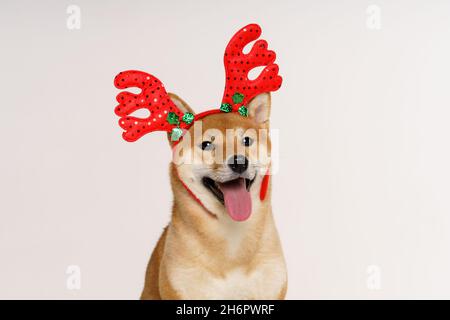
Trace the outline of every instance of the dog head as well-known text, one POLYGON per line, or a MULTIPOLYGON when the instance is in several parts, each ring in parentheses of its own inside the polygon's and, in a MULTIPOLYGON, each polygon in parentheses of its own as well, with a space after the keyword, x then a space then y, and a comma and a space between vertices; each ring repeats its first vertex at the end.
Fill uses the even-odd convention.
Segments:
POLYGON ((223 59, 225 70, 225 80, 224 93, 219 107, 197 114, 181 99, 173 94, 168 94, 162 82, 154 76, 145 72, 134 70, 119 72, 114 81, 115 86, 120 89, 135 87, 142 89, 139 93, 123 91, 116 96, 118 104, 114 112, 120 117, 119 124, 123 131, 122 136, 127 141, 132 142, 151 132, 162 131, 168 133, 170 143, 173 148, 172 183, 175 193, 179 195, 177 186, 188 191, 216 218, 231 221, 246 221, 263 205, 268 206, 268 202, 264 201, 268 183, 267 175, 270 164, 269 118, 271 105, 270 92, 278 90, 282 83, 278 65, 275 63, 276 55, 274 51, 268 49, 268 42, 259 38, 262 30, 257 24, 249 24, 236 32, 227 45, 223 59), (149 116, 144 118, 134 116, 134 112, 141 109, 148 109, 149 116), (257 77, 250 79, 248 74, 257 67, 263 67, 257 77), (255 41, 248 52, 244 52, 244 47, 255 41))
MULTIPOLYGON (((248 105, 248 117, 244 117, 237 113, 218 113, 209 115, 194 123, 185 134, 180 142, 175 145, 169 136, 169 141, 173 147, 173 161, 177 175, 184 185, 212 215, 219 219, 231 219, 235 221, 244 221, 250 218, 253 212, 257 211, 261 203, 259 196, 264 177, 269 170, 271 145, 269 137, 269 121, 271 102, 270 93, 262 93, 253 98, 248 105)), ((171 99, 182 112, 195 113, 184 101, 174 94, 169 94, 171 99)))

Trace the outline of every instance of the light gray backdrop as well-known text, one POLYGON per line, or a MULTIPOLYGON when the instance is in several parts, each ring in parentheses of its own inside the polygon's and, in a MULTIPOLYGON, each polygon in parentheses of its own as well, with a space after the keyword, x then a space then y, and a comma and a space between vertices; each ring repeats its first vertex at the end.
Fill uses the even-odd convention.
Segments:
POLYGON ((288 298, 450 298, 450 153, 449 148, 450 126, 450 1, 312 1, 74 1, 0 1, 0 111, 0 298, 138 298, 142 286, 146 264, 160 232, 169 220, 171 196, 168 180, 168 165, 171 155, 163 134, 152 134, 133 144, 122 141, 113 110, 116 104, 113 76, 124 69, 141 69, 159 76, 169 90, 178 94, 200 111, 219 105, 224 81, 222 56, 227 41, 235 31, 249 22, 259 22, 270 47, 276 50, 284 82, 281 90, 273 95, 272 126, 280 132, 279 172, 273 179, 273 206, 289 269, 288 298), (81 9, 81 29, 71 29, 66 26, 71 4, 81 9), (71 282, 80 270, 80 282, 71 282))

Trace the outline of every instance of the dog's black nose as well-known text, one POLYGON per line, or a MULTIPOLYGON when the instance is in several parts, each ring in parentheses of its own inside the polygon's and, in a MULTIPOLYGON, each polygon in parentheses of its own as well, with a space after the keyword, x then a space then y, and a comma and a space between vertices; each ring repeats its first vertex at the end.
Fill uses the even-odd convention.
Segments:
POLYGON ((241 173, 247 170, 248 166, 248 160, 245 156, 241 155, 236 155, 231 157, 230 157, 228 161, 228 165, 232 170, 233 171, 240 174, 241 173))

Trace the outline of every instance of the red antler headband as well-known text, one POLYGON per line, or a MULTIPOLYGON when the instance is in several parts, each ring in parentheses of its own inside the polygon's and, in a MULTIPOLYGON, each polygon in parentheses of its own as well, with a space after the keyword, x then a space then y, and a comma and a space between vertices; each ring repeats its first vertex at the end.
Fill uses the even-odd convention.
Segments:
POLYGON ((282 79, 278 74, 278 66, 274 63, 276 56, 275 52, 267 49, 267 43, 264 39, 256 41, 248 54, 243 53, 243 48, 249 43, 259 38, 262 29, 256 24, 250 24, 238 31, 232 38, 228 44, 224 56, 224 62, 226 74, 226 81, 224 94, 220 108, 207 111, 194 115, 190 113, 184 113, 172 102, 160 80, 153 76, 144 72, 131 70, 119 73, 115 78, 114 83, 118 89, 125 89, 131 87, 137 87, 143 90, 138 94, 125 91, 118 94, 116 99, 120 103, 115 109, 115 113, 120 116, 119 125, 124 129, 123 138, 130 142, 135 141, 147 133, 155 131, 165 131, 171 133, 171 141, 178 141, 183 134, 183 130, 187 130, 195 121, 211 114, 222 112, 238 112, 243 116, 248 116, 247 103, 258 94, 277 90, 281 85, 282 79), (130 116, 135 110, 146 108, 151 113, 146 119, 130 116), (266 66, 256 79, 252 80, 248 78, 249 71, 259 66, 266 66))

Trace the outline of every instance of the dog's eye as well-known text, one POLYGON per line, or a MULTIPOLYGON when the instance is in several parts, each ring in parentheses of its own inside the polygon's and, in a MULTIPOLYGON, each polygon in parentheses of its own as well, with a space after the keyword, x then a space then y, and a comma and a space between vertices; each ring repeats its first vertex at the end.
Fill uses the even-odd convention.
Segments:
POLYGON ((203 141, 201 145, 201 149, 207 151, 215 150, 214 149, 214 144, 210 141, 203 141))
POLYGON ((242 144, 247 147, 252 145, 253 143, 253 139, 249 137, 244 137, 242 140, 242 144))

